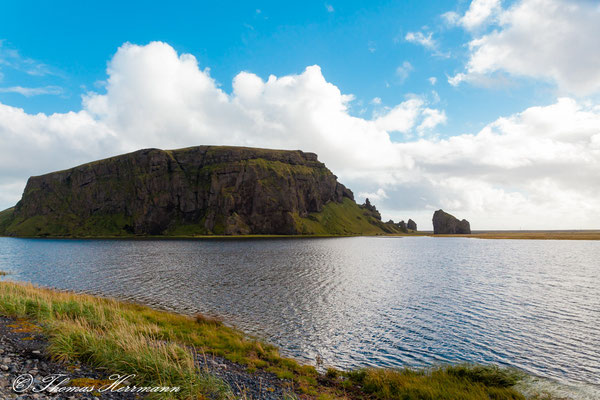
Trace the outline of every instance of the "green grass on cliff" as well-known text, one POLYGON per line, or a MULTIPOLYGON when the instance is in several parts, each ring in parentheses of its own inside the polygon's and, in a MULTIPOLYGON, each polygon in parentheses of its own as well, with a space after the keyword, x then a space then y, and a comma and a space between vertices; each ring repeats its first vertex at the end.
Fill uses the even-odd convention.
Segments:
POLYGON ((362 208, 349 198, 344 198, 342 203, 330 202, 326 204, 320 213, 312 213, 306 217, 302 217, 294 215, 296 226, 299 232, 305 234, 328 235, 374 235, 387 233, 382 228, 383 224, 379 221, 368 215, 362 208))
POLYGON ((134 236, 124 228, 132 223, 131 218, 121 214, 93 216, 86 219, 82 219, 73 214, 68 214, 61 217, 56 217, 48 215, 40 215, 25 219, 10 218, 7 225, 2 230, 2 219, 0 215, 0 234, 8 234, 13 236, 26 237, 123 237, 134 236))
MULTIPOLYGON (((289 381, 289 390, 301 395, 289 398, 328 400, 422 399, 435 400, 525 400, 523 396, 512 388, 519 379, 519 375, 505 369, 461 365, 419 370, 364 369, 348 372, 329 369, 326 374, 319 374, 314 367, 300 364, 294 360, 282 357, 276 347, 251 338, 215 319, 199 316, 195 318, 156 310, 144 306, 91 296, 51 290, 12 282, 0 282, 0 314, 19 319, 20 324, 47 334, 50 343, 47 350, 54 359, 68 362, 77 360, 110 373, 137 374, 132 384, 139 386, 180 386, 183 392, 170 396, 182 399, 233 399, 231 392, 222 381, 202 370, 198 370, 194 362, 194 353, 207 356, 218 355, 245 366, 249 373, 261 368, 289 381)), ((167 394, 157 398, 170 398, 167 394)))
POLYGON ((13 220, 14 208, 14 207, 0 212, 0 235, 4 235, 6 230, 13 220))

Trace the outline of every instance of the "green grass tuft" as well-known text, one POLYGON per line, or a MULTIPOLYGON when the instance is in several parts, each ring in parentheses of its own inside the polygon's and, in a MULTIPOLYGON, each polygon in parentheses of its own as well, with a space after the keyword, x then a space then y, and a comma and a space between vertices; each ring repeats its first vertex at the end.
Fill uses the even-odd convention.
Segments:
POLYGON ((350 388, 357 387, 374 399, 397 400, 403 399, 436 400, 453 400, 457 399, 468 400, 525 400, 524 396, 511 387, 517 383, 515 374, 511 371, 500 369, 496 367, 460 365, 434 368, 429 370, 421 370, 403 369, 399 370, 383 369, 364 369, 347 373, 346 385, 350 388))

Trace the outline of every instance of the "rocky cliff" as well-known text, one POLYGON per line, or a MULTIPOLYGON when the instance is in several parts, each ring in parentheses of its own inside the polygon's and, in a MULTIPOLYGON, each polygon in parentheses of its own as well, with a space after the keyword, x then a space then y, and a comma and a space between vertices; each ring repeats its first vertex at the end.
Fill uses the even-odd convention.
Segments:
POLYGON ((452 215, 447 213, 440 209, 434 213, 432 221, 434 229, 434 234, 471 234, 470 226, 469 222, 463 218, 462 222, 452 215))
POLYGON ((12 209, 0 214, 0 233, 16 236, 104 236, 159 235, 248 234, 376 234, 394 230, 369 215, 354 202, 352 192, 337 181, 336 177, 311 153, 236 147, 200 146, 177 150, 147 149, 83 165, 67 170, 29 178, 21 201, 12 209))

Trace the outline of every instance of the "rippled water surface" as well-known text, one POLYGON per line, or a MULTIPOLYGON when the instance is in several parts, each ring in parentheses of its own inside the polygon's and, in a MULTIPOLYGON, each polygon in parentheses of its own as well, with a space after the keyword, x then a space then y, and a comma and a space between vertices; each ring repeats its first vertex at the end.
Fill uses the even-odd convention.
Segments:
POLYGON ((59 288, 78 290, 130 299, 186 313, 201 312, 223 316, 228 322, 281 346, 287 354, 312 362, 319 353, 327 364, 342 367, 365 366, 420 366, 457 361, 490 362, 517 367, 536 375, 574 384, 600 385, 600 241, 478 240, 474 239, 416 237, 412 238, 368 238, 176 241, 108 240, 45 240, 0 238, 0 270, 12 271, 11 278, 59 288))

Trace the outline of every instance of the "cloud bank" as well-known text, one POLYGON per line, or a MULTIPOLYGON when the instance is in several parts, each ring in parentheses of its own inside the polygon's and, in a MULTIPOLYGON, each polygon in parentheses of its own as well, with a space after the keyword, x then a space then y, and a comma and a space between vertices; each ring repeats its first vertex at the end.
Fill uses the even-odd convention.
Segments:
POLYGON ((233 80, 232 93, 225 93, 191 54, 178 54, 169 44, 154 42, 144 46, 124 44, 109 62, 106 93, 88 93, 84 96, 81 111, 62 114, 29 114, 19 109, 0 103, 0 206, 9 207, 18 200, 28 176, 65 168, 96 159, 148 147, 173 148, 205 144, 226 144, 313 151, 356 193, 377 195, 377 204, 386 218, 402 219, 413 218, 424 229, 430 228, 431 212, 439 207, 470 219, 474 229, 505 228, 591 228, 600 225, 600 213, 594 205, 600 193, 597 175, 600 159, 600 107, 563 98, 548 106, 531 108, 491 123, 478 133, 436 140, 435 127, 447 120, 444 110, 432 108, 424 98, 413 96, 392 107, 377 105, 378 111, 369 119, 352 116, 349 109, 353 96, 344 94, 323 76, 318 66, 309 66, 301 74, 263 79, 249 72, 241 72, 233 80))

